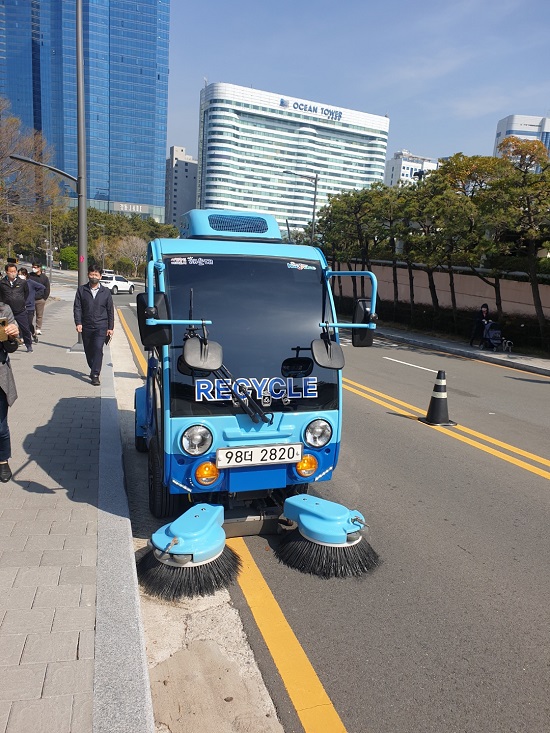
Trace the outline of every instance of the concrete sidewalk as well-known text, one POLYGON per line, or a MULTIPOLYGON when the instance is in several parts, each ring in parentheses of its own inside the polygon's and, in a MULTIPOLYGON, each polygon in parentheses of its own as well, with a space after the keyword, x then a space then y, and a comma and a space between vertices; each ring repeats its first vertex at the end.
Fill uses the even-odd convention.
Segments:
POLYGON ((54 285, 44 318, 43 335, 31 354, 18 350, 11 359, 19 397, 8 414, 12 440, 12 481, 0 485, 0 733, 92 733, 152 733, 154 728, 149 681, 146 664, 130 524, 125 492, 119 424, 110 351, 106 348, 101 388, 91 386, 83 352, 70 352, 77 339, 72 317, 73 288, 54 285))

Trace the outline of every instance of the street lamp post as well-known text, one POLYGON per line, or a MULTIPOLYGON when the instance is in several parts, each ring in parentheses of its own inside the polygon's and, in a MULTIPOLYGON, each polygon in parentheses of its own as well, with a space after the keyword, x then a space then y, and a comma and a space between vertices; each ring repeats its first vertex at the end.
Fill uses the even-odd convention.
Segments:
POLYGON ((306 180, 314 186, 314 196, 313 200, 312 221, 311 233, 310 242, 313 246, 315 235, 316 213, 316 207, 318 184, 318 173, 312 176, 295 172, 288 170, 283 170, 284 173, 296 176, 302 178, 306 180))

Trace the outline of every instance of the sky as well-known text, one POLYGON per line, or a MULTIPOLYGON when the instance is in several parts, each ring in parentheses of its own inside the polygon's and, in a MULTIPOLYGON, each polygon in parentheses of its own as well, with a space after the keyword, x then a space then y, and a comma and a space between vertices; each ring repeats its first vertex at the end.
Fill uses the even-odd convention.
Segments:
POLYGON ((206 82, 225 82, 373 114, 390 116, 387 158, 405 148, 414 154, 438 159, 459 152, 469 155, 492 155, 497 121, 510 114, 550 116, 550 16, 548 0, 321 0, 277 0, 271 3, 254 0, 171 0, 169 101, 168 106, 168 146, 183 146, 196 157, 197 149, 200 90, 206 82))

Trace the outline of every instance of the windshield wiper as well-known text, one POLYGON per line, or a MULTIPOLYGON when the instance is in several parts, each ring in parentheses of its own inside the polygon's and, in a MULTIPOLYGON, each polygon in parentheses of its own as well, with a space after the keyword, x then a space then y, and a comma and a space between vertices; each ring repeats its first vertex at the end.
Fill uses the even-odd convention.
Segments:
POLYGON ((233 376, 226 367, 222 364, 221 368, 213 372, 214 376, 223 381, 230 391, 234 399, 234 404, 237 403, 256 425, 260 421, 270 425, 273 421, 273 413, 266 413, 247 391, 243 384, 237 390, 234 386, 233 376))

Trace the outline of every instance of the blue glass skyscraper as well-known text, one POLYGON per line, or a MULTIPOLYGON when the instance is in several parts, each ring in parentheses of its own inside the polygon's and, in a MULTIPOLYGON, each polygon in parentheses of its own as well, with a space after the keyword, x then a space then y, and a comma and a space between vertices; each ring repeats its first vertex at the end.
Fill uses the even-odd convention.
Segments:
MULTIPOLYGON (((90 204, 111 211, 134 212, 164 220, 168 76, 169 0, 83 0, 85 98, 87 142, 87 194, 90 204)), ((0 0, 0 95, 10 100, 13 114, 20 118, 24 126, 42 132, 54 152, 53 166, 77 176, 76 31, 76 3, 72 0, 0 0)))

